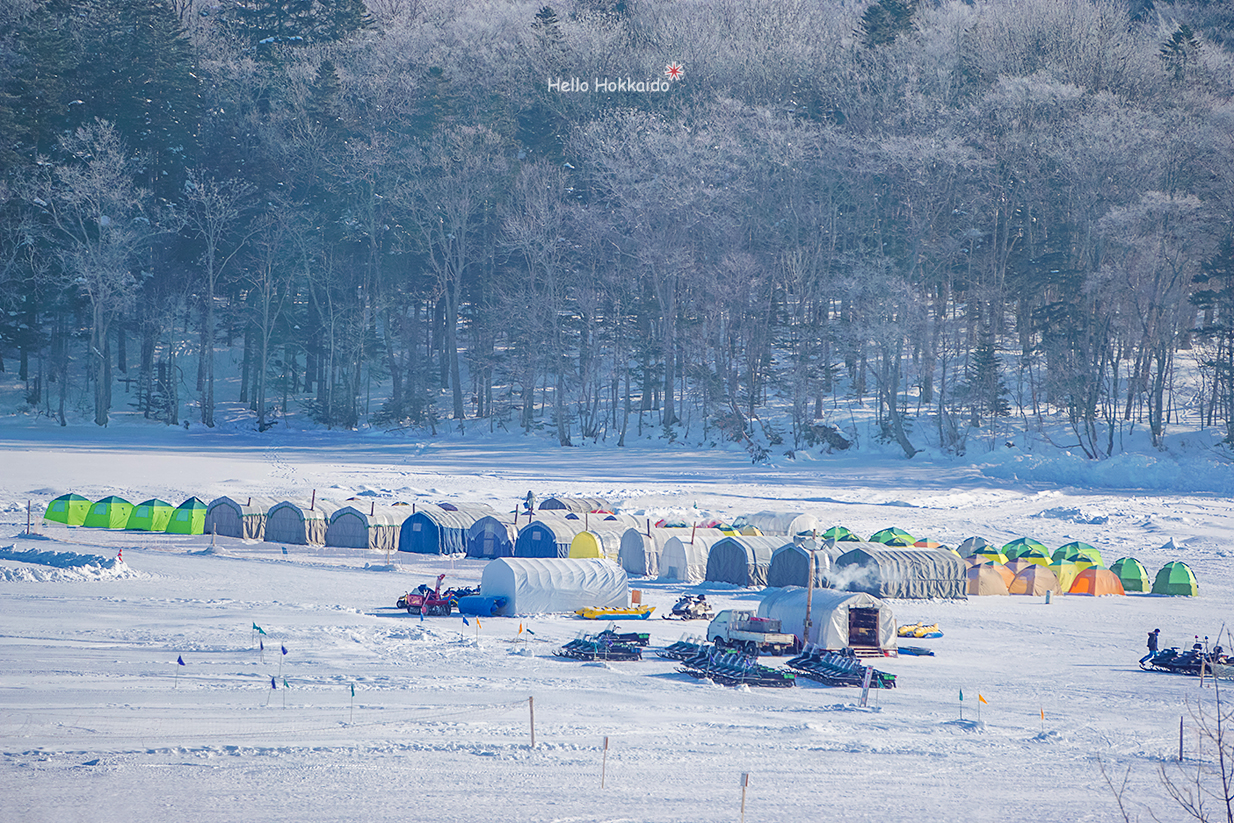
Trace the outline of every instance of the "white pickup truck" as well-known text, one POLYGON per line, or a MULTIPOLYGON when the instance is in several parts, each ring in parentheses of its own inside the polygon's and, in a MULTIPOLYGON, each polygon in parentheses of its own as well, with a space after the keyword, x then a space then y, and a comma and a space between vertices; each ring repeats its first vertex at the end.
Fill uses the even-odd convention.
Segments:
POLYGON ((782 633, 780 620, 757 617, 753 611, 723 610, 708 625, 707 641, 714 642, 717 649, 732 648, 754 656, 764 651, 774 655, 779 655, 793 650, 797 643, 795 635, 782 633))

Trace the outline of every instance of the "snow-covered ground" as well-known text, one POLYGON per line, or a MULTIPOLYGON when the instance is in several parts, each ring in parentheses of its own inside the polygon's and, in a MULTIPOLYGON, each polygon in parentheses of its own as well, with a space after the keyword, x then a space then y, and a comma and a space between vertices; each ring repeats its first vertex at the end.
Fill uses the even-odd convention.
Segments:
MULTIPOLYGON (((0 821, 99 820, 731 821, 740 817, 741 774, 748 771, 747 820, 1003 821, 1121 820, 1102 770, 1118 783, 1129 770, 1132 814, 1182 819, 1166 798, 1156 769, 1177 757, 1179 718, 1186 717, 1185 749, 1198 757, 1191 711, 1215 698, 1195 680, 1139 671, 1145 631, 1159 626, 1168 645, 1219 634, 1234 601, 1234 505, 1218 497, 1151 467, 1102 479, 1100 489, 1055 486, 989 465, 861 454, 753 467, 741 453, 643 445, 562 450, 523 437, 421 440, 349 433, 243 434, 135 427, 100 430, 10 425, 0 435, 0 544, 0 679, 0 821), (804 680, 794 690, 731 689, 699 683, 653 655, 634 663, 586 664, 553 658, 550 650, 593 625, 564 616, 484 619, 478 630, 455 617, 420 620, 392 608, 398 594, 445 571, 456 585, 478 581, 483 562, 265 544, 39 526, 24 537, 27 500, 38 518, 46 501, 64 492, 127 497, 308 496, 324 499, 479 501, 508 512, 527 492, 598 495, 626 512, 691 518, 771 509, 807 511, 865 534, 892 524, 952 544, 973 533, 998 541, 1029 534, 1052 546, 1079 539, 1100 547, 1108 560, 1133 553, 1153 571, 1169 559, 1187 559, 1202 584, 1200 598, 988 598, 957 602, 894 602, 899 622, 939 621, 946 636, 930 642, 938 656, 888 658, 877 665, 898 676, 898 689, 874 693, 870 710, 857 708, 858 690, 832 689, 804 680), (529 748, 529 697, 534 697, 536 749, 529 748), (610 741, 601 789, 604 737, 610 741), (519 625, 535 634, 517 643, 519 625)), ((634 580, 644 599, 665 613, 681 591, 704 591, 719 606, 756 603, 757 592, 712 585, 693 587, 634 580)), ((661 646, 705 627, 653 619, 642 625, 661 646)), ((1219 488, 1229 467, 1213 464, 1206 488, 1219 488)))

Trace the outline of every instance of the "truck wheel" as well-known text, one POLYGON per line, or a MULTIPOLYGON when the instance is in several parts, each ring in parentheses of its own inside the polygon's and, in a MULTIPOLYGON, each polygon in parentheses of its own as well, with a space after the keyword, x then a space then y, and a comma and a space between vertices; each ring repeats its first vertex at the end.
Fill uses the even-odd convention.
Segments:
POLYGON ((759 645, 754 641, 745 641, 744 650, 749 656, 757 657, 759 652, 759 645))
POLYGON ((714 640, 714 646, 717 651, 721 651, 725 649, 727 645, 723 638, 717 637, 714 640))

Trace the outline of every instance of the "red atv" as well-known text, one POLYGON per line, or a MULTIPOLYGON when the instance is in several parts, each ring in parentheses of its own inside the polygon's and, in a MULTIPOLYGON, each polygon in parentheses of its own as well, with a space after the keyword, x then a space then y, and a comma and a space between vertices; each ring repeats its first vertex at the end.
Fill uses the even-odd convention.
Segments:
POLYGON ((450 615, 455 604, 453 592, 441 593, 440 586, 446 574, 441 574, 437 579, 435 588, 430 590, 427 585, 423 584, 399 598, 396 607, 406 609, 409 614, 421 614, 431 616, 446 616, 450 615))

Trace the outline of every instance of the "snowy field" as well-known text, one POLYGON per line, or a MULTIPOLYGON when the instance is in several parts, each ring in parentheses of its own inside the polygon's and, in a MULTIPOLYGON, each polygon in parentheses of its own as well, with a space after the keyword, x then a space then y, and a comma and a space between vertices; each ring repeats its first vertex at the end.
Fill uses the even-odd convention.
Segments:
MULTIPOLYGON (((1234 505, 1213 493, 1134 490, 1161 485, 1130 477, 1089 490, 1000 479, 976 466, 862 455, 752 467, 742 454, 655 447, 559 449, 519 438, 423 442, 350 434, 244 435, 127 428, 103 429, 0 428, 0 642, 0 821, 608 821, 737 821, 742 773, 748 772, 747 821, 1121 821, 1103 771, 1119 782, 1130 769, 1129 812, 1142 819, 1183 820, 1166 798, 1157 770, 1177 758, 1179 718, 1185 715, 1187 756, 1198 757, 1191 710, 1214 699, 1196 680, 1138 670, 1146 630, 1161 627, 1164 646, 1219 634, 1234 605, 1234 505), (626 512, 698 518, 770 509, 807 511, 865 534, 890 525, 952 544, 974 533, 999 542, 1028 534, 1053 547, 1072 540, 1091 542, 1109 559, 1132 553, 1154 572, 1167 560, 1186 559, 1201 582, 1199 598, 988 598, 957 602, 892 602, 898 622, 938 621, 946 636, 930 642, 938 656, 889 658, 877 664, 898 676, 898 689, 872 693, 870 709, 858 708, 859 692, 806 682, 785 690, 733 689, 699 683, 653 655, 635 663, 587 664, 552 658, 551 649, 596 625, 565 617, 487 618, 478 630, 455 617, 419 620, 393 608, 397 595, 446 571, 448 585, 478 582, 482 561, 282 546, 210 537, 151 536, 45 526, 24 537, 27 500, 39 516, 47 500, 71 490, 92 498, 114 493, 131 500, 253 495, 304 497, 334 500, 479 501, 508 512, 526 493, 599 495, 626 512), (534 697, 536 748, 530 748, 528 697, 534 697), (529 643, 517 643, 519 624, 534 632, 529 643), (252 625, 266 631, 260 653, 252 625), (604 737, 610 745, 601 789, 604 737)), ((631 580, 663 614, 683 591, 703 591, 720 607, 756 603, 757 592, 712 585, 693 587, 631 580)), ((640 623, 660 646, 706 627, 658 619, 640 623)))

